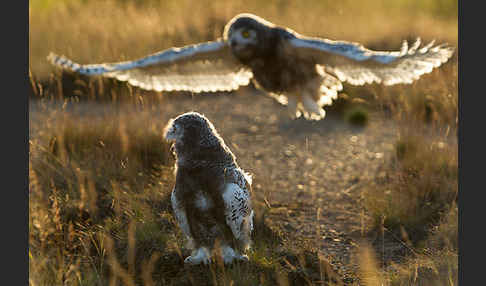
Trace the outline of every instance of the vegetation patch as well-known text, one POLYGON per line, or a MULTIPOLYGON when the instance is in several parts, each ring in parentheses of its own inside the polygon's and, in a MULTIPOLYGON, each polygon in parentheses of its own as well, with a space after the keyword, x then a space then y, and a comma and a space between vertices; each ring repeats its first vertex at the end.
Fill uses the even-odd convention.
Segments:
POLYGON ((367 111, 365 108, 357 106, 352 108, 346 112, 345 117, 348 122, 354 126, 363 127, 367 125, 369 120, 369 116, 367 111))

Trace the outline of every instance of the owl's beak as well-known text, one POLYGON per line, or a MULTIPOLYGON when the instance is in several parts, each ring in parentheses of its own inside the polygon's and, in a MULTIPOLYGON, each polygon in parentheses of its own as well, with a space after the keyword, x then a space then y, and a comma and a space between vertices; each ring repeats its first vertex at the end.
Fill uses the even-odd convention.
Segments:
POLYGON ((170 119, 166 126, 164 128, 163 132, 163 136, 165 140, 170 141, 172 136, 171 136, 173 132, 173 119, 170 119))

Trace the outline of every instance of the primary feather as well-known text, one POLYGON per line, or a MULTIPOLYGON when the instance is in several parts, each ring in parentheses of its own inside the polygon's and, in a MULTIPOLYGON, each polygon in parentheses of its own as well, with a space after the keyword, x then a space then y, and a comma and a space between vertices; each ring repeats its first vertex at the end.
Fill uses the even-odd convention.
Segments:
POLYGON ((190 45, 180 48, 171 48, 136 60, 114 63, 80 65, 64 57, 51 53, 47 59, 53 64, 68 70, 85 75, 100 75, 115 78, 121 81, 126 81, 130 84, 147 90, 168 91, 212 92, 221 91, 229 91, 237 89, 240 85, 247 85, 252 75, 251 71, 232 59, 227 46, 223 41, 213 41, 194 45, 190 45))
POLYGON ((316 63, 323 66, 326 71, 337 76, 340 81, 345 81, 354 85, 360 85, 369 84, 374 82, 386 85, 391 85, 403 83, 411 83, 425 73, 430 73, 434 68, 439 66, 445 62, 452 56, 454 49, 446 45, 433 46, 433 41, 427 45, 420 48, 421 40, 417 39, 410 49, 407 42, 403 42, 402 47, 399 51, 390 51, 390 52, 370 50, 357 43, 332 41, 324 39, 320 39, 300 37, 295 37, 290 42, 296 49, 296 55, 305 58, 313 58, 316 63))

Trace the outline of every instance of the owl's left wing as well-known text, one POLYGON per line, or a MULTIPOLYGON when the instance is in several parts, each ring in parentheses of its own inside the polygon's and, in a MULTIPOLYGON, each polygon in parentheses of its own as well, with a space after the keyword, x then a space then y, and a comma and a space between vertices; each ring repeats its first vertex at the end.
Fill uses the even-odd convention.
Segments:
POLYGON ((48 60, 53 64, 67 70, 86 75, 100 75, 115 78, 121 81, 126 81, 130 84, 147 90, 166 91, 214 92, 235 90, 240 86, 247 85, 253 74, 233 57, 227 43, 222 40, 217 40, 198 44, 190 45, 179 48, 171 48, 136 60, 123 62, 81 65, 66 58, 52 53, 48 56, 48 60))
POLYGON ((288 39, 286 47, 293 55, 305 59, 314 61, 317 65, 322 65, 325 71, 335 75, 339 80, 347 82, 354 85, 361 85, 375 82, 387 85, 392 85, 402 83, 410 83, 418 78, 422 75, 428 73, 445 62, 452 56, 454 49, 445 44, 434 46, 434 41, 423 47, 419 38, 409 49, 407 41, 404 41, 400 51, 374 51, 366 48, 358 43, 349 42, 307 37, 297 35, 288 39))

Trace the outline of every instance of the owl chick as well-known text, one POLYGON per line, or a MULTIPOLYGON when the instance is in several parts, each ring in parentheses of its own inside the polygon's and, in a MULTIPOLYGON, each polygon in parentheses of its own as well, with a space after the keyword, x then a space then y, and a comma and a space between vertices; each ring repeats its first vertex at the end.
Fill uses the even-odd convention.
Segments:
POLYGON ((325 117, 323 106, 332 104, 343 87, 342 82, 357 85, 376 83, 391 85, 402 83, 410 83, 447 61, 453 55, 453 48, 444 44, 436 46, 432 42, 422 48, 420 38, 409 48, 406 40, 399 51, 374 51, 366 48, 358 43, 303 36, 287 28, 277 26, 257 16, 245 13, 237 15, 226 24, 222 38, 217 40, 178 48, 172 48, 132 61, 86 65, 77 64, 66 58, 51 53, 47 59, 55 65, 86 75, 101 75, 118 79, 147 90, 204 92, 231 91, 248 84, 252 80, 256 86, 262 89, 279 102, 287 106, 291 116, 318 120, 325 117))
POLYGON ((208 264, 214 251, 220 253, 225 264, 229 264, 236 260, 248 261, 248 257, 242 253, 250 248, 250 235, 253 228, 253 212, 250 198, 251 194, 251 176, 237 166, 235 157, 226 145, 210 121, 201 114, 194 112, 188 112, 170 120, 165 129, 165 140, 173 141, 176 160, 176 183, 171 195, 171 202, 176 220, 193 253, 185 259, 185 263, 196 265, 201 263, 208 264), (217 240, 220 247, 214 247, 217 240))

